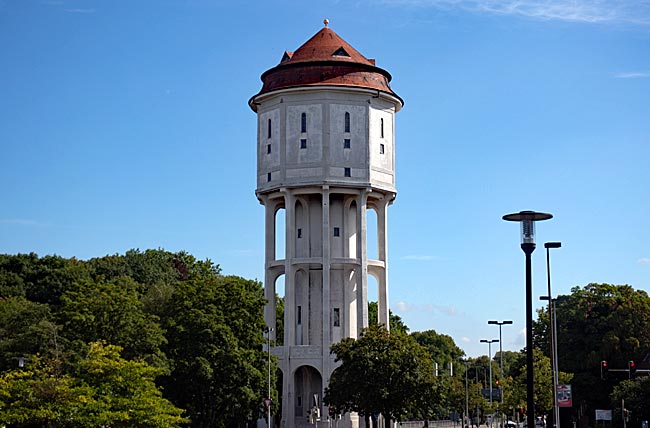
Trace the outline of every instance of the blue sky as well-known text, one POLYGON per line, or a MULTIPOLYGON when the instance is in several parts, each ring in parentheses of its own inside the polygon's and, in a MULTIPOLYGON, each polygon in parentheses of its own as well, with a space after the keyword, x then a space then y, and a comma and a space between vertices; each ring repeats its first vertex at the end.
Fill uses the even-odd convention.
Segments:
POLYGON ((544 241, 562 241, 563 247, 552 252, 553 294, 593 282, 608 282, 650 291, 650 1, 459 0, 257 1, 222 2, 197 0, 117 1, 74 0, 0 0, 0 253, 32 252, 85 259, 140 248, 183 250, 221 264, 225 273, 263 279, 263 208, 255 199, 256 119, 246 101, 261 88, 260 74, 278 63, 284 50, 295 50, 321 28, 324 17, 341 37, 393 75, 392 88, 406 101, 396 120, 397 199, 389 211, 390 307, 414 330, 432 329, 450 335, 471 356, 488 353, 480 339, 498 338, 498 328, 486 325, 489 319, 515 321, 503 329, 503 349, 520 350, 524 343, 524 257, 519 247, 519 226, 501 221, 502 214, 528 209, 554 213, 554 219, 537 225, 538 250, 533 254, 535 307, 546 288, 544 241))

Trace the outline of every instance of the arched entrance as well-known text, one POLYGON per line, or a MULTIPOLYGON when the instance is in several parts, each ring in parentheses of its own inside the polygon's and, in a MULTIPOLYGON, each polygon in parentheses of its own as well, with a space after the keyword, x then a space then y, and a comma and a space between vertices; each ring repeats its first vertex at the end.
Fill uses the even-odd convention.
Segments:
POLYGON ((322 377, 318 370, 311 366, 304 365, 297 368, 294 374, 294 415, 297 426, 308 426, 307 422, 310 410, 316 407, 322 412, 322 377))

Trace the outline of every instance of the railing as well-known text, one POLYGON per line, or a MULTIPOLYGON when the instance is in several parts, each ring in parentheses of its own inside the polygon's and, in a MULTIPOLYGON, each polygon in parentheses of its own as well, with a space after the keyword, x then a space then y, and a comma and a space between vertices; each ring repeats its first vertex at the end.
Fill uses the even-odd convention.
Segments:
MULTIPOLYGON (((434 421, 428 421, 428 426, 431 428, 445 428, 460 427, 460 425, 451 420, 438 420, 434 421)), ((404 422, 399 422, 398 425, 399 428, 421 428, 425 426, 425 421, 406 421, 404 422)))

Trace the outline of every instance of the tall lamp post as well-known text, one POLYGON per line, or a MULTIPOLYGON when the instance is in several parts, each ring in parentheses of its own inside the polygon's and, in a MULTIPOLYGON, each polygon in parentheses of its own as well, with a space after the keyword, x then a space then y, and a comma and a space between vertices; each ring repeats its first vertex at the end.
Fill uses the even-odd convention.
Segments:
POLYGON ((489 386, 490 390, 489 395, 489 402, 492 403, 492 370, 492 366, 491 361, 492 357, 491 350, 491 344, 494 343, 499 342, 501 341, 498 339, 487 340, 483 339, 479 341, 482 343, 487 343, 489 348, 489 356, 488 360, 489 366, 489 386))
POLYGON ((509 325, 513 324, 513 321, 509 320, 505 320, 500 322, 495 320, 491 320, 487 322, 490 325, 498 325, 499 327, 499 334, 500 356, 500 378, 503 378, 503 365, 502 336, 502 326, 505 325, 509 325))
POLYGON ((265 404, 267 408, 267 427, 271 428, 271 348, 270 350, 271 333, 274 329, 269 327, 265 327, 265 332, 267 336, 267 343, 268 365, 268 393, 266 401, 265 399, 265 404))
POLYGON ((532 325, 533 319, 532 296, 532 277, 531 256, 536 247, 535 242, 535 233, 534 222, 551 219, 553 214, 530 211, 520 211, 522 212, 504 215, 502 218, 506 221, 515 221, 521 223, 521 247, 525 254, 526 258, 526 354, 527 376, 527 422, 528 428, 535 428, 534 403, 534 392, 533 385, 534 381, 533 366, 533 342, 532 325))
POLYGON ((561 248, 561 242, 546 242, 544 246, 546 250, 547 277, 548 291, 547 297, 548 301, 549 322, 550 340, 550 353, 552 374, 553 392, 553 427, 560 428, 559 413, 559 409, 557 401, 558 373, 557 348, 557 338, 555 306, 552 296, 551 289, 550 253, 551 248, 561 248))
POLYGON ((469 360, 465 361, 465 393, 466 391, 465 398, 465 413, 463 421, 463 427, 467 427, 469 424, 466 422, 469 421, 469 400, 468 379, 468 366, 469 360))

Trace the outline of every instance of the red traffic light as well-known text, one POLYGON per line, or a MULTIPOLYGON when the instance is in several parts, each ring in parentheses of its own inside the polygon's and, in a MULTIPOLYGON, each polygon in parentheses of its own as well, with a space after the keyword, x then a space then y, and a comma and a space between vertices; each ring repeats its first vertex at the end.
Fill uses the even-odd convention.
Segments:
POLYGON ((602 368, 603 367, 607 367, 607 361, 603 361, 605 360, 601 361, 602 368))
POLYGON ((631 368, 635 367, 635 362, 633 361, 629 361, 629 365, 631 368))

